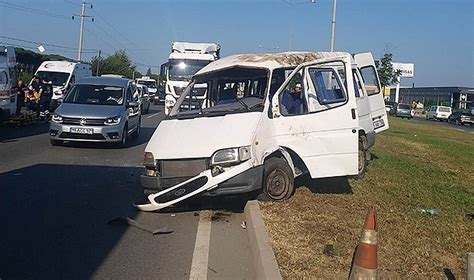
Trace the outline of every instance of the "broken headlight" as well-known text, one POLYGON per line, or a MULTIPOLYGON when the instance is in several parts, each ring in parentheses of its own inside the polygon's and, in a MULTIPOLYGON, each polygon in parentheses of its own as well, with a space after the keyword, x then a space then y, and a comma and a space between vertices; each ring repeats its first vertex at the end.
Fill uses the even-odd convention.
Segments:
POLYGON ((157 165, 153 155, 151 152, 145 152, 143 165, 145 166, 145 175, 150 176, 156 176, 157 174, 157 165))
POLYGON ((250 146, 244 146, 244 147, 224 149, 215 152, 211 158, 211 165, 230 165, 248 160, 251 157, 250 146))

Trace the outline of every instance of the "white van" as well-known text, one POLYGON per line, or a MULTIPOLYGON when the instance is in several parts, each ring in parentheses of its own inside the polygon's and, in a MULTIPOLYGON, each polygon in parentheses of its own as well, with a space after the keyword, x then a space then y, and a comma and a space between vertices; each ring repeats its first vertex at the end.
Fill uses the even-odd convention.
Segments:
POLYGON ((373 60, 369 61, 367 54, 363 60, 344 52, 286 52, 288 53, 232 55, 209 64, 194 75, 190 83, 179 97, 169 116, 160 123, 145 149, 144 165, 145 173, 141 178, 141 183, 150 203, 136 206, 143 211, 154 211, 171 205, 197 194, 210 195, 238 194, 255 191, 262 191, 262 195, 273 200, 288 199, 294 192, 294 178, 306 173, 315 178, 354 175, 361 175, 365 172, 367 147, 363 142, 368 133, 360 122, 361 110, 369 117, 364 118, 372 121, 372 125, 366 124, 377 132, 388 128, 384 104, 373 60), (205 87, 205 99, 197 106, 191 106, 196 100, 195 95, 203 96, 199 90, 205 87), (369 106, 358 109, 358 100, 365 99, 369 106), (356 88, 362 96, 356 97, 356 88))
POLYGON ((431 106, 429 110, 426 113, 426 119, 428 120, 432 119, 440 121, 447 121, 449 116, 451 115, 452 111, 451 107, 443 106, 431 106))
POLYGON ((16 63, 16 57, 14 47, 8 46, 9 47, 0 46, 0 120, 4 120, 9 119, 11 114, 14 114, 16 110, 16 106, 17 94, 15 89, 16 85, 15 67, 16 63))
POLYGON ((45 80, 51 82, 53 87, 53 91, 52 102, 54 103, 61 102, 62 99, 67 90, 72 87, 74 83, 82 78, 92 76, 92 69, 90 64, 77 62, 61 61, 44 61, 39 67, 35 73, 40 79, 45 80))

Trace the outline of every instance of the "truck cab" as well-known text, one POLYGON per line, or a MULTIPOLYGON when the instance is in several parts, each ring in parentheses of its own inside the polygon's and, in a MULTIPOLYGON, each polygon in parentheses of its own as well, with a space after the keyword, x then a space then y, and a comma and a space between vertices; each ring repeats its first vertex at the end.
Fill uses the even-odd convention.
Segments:
POLYGON ((15 73, 16 59, 15 51, 13 47, 9 46, 0 46, 0 120, 6 120, 10 118, 10 115, 14 114, 16 110, 17 97, 16 88, 16 77, 15 73))
MULTIPOLYGON (((220 58, 220 45, 213 43, 200 43, 178 42, 174 42, 171 47, 171 51, 168 62, 166 63, 165 76, 166 80, 165 89, 165 114, 168 115, 179 97, 188 84, 194 74, 210 63, 220 58)), ((204 98, 198 94, 195 98, 200 100, 204 98)), ((203 93, 205 89, 200 89, 198 93, 203 93)))
MULTIPOLYGON (((154 211, 171 205, 195 195, 233 195, 256 191, 266 198, 280 200, 289 198, 295 192, 294 179, 306 173, 312 178, 322 178, 340 176, 362 176, 366 170, 368 145, 366 135, 374 132, 374 118, 379 110, 370 106, 367 80, 369 76, 363 77, 353 56, 343 52, 287 52, 268 54, 245 54, 229 56, 212 63, 197 72, 177 100, 168 117, 160 123, 145 149, 144 165, 146 173, 141 176, 141 183, 150 203, 136 206, 141 210, 154 211), (363 104, 368 123, 362 125, 360 108, 363 104), (204 89, 203 98, 197 99, 198 93, 204 89)), ((375 95, 381 101, 384 114, 381 118, 386 118, 382 94, 375 95)), ((379 81, 375 72, 372 81, 379 81)))

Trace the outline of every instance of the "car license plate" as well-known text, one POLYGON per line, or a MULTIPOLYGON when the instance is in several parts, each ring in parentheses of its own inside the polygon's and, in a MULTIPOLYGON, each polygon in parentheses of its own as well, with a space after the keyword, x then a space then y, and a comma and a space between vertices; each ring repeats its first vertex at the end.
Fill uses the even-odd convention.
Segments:
POLYGON ((87 128, 75 127, 71 127, 70 130, 71 133, 86 134, 93 134, 93 128, 87 128))
POLYGON ((379 128, 385 126, 384 121, 383 119, 379 119, 374 121, 373 122, 374 129, 378 129, 379 128))

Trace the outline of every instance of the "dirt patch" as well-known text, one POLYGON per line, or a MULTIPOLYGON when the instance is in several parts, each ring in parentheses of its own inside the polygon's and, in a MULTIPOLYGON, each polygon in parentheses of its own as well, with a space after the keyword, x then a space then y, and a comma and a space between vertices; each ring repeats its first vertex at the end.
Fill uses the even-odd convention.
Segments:
POLYGON ((367 175, 362 180, 352 181, 316 180, 304 183, 290 200, 279 203, 265 202, 260 203, 264 219, 283 277, 287 279, 313 278, 324 279, 347 279, 353 254, 358 241, 368 207, 373 205, 377 208, 379 270, 381 277, 395 279, 445 279, 453 276, 461 280, 466 274, 466 253, 474 249, 474 223, 467 217, 474 212, 474 178, 464 163, 469 161, 472 153, 456 143, 471 141, 469 133, 435 140, 443 142, 428 142, 432 134, 441 135, 445 132, 442 127, 416 129, 413 123, 405 124, 396 120, 390 123, 390 131, 377 136, 376 144, 372 149, 375 160, 369 164, 367 175), (437 215, 423 214, 417 211, 417 207, 439 208, 441 212, 437 215), (417 136, 412 135, 415 128, 417 136), (452 149, 443 149, 444 145, 452 149))

